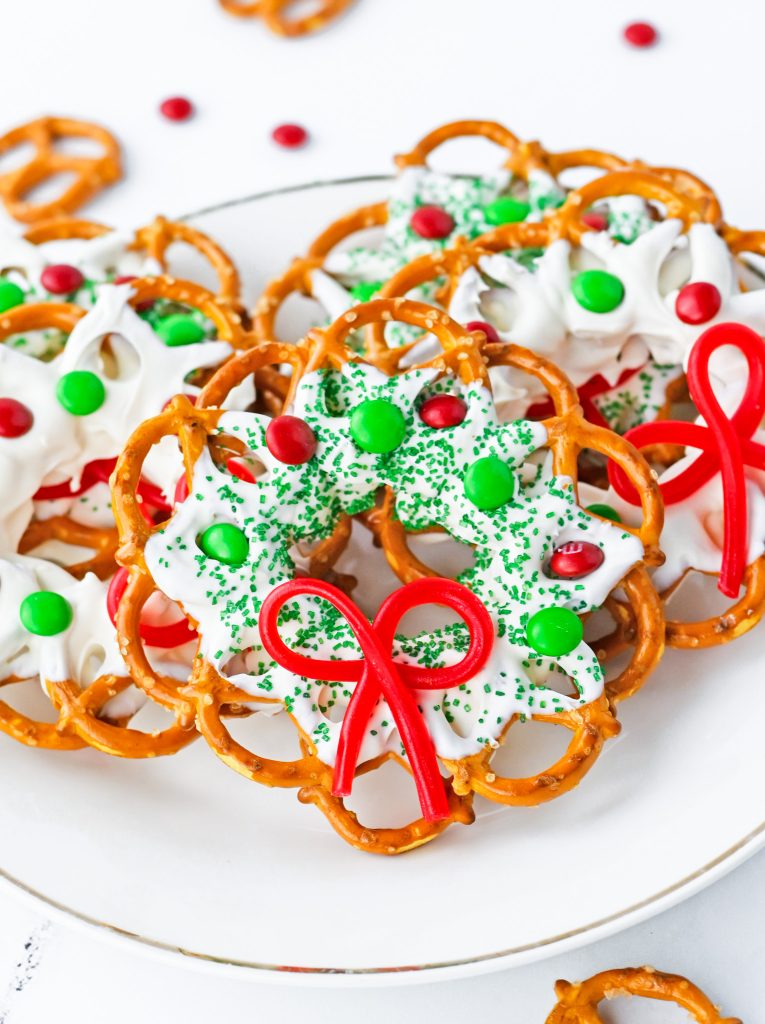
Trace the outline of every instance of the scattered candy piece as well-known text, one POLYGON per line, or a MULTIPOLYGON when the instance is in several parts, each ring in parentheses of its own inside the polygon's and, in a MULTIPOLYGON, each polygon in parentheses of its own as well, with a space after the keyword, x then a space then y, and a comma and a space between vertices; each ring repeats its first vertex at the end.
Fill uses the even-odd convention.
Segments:
POLYGON ((5 279, 0 279, 0 313, 3 313, 10 309, 24 303, 25 294, 21 287, 13 282, 5 279))
POLYGON ((71 294, 81 288, 84 282, 84 276, 78 268, 65 264, 57 264, 46 267, 41 274, 41 282, 44 288, 50 293, 60 295, 71 294))
POLYGON ((19 610, 20 621, 25 629, 30 633, 40 636, 52 636, 62 633, 71 625, 73 617, 72 607, 64 597, 57 593, 50 591, 37 591, 27 596, 21 603, 19 610))
POLYGON ((300 125, 287 123, 275 127, 272 132, 272 138, 275 143, 284 148, 299 148, 306 144, 309 138, 307 130, 300 125))
POLYGON ((266 444, 271 454, 282 463, 289 465, 298 465, 306 463, 314 456, 317 446, 317 439, 311 427, 301 418, 290 415, 281 415, 271 420, 266 431, 266 444))
POLYGON ((603 270, 592 269, 581 272, 572 280, 572 292, 579 305, 591 312, 601 314, 610 312, 617 308, 623 300, 625 292, 622 282, 615 276, 603 270))
POLYGON ((370 399, 361 403, 353 409, 350 418, 350 433, 356 444, 364 451, 375 454, 384 454, 392 451, 400 445, 405 435, 406 427, 404 415, 396 405, 386 399, 370 399))
POLYGON ((600 517, 614 522, 621 523, 622 519, 618 512, 612 507, 604 503, 594 503, 587 506, 585 511, 600 517))
MULTIPOLYGON (((227 471, 233 476, 246 483, 256 483, 256 478, 252 469, 248 464, 241 459, 232 457, 227 460, 226 465, 227 471)), ((185 483, 185 477, 183 479, 185 483)))
POLYGON ((483 321, 472 321, 465 324, 467 331, 482 331, 486 336, 488 342, 493 343, 501 343, 501 339, 495 328, 487 322, 483 321))
POLYGON ((186 314, 173 314, 160 319, 156 324, 155 329, 157 333, 168 347, 180 347, 201 342, 205 336, 204 328, 197 320, 186 314))
POLYGON ((707 282, 694 282, 686 285, 679 291, 675 305, 676 314, 681 321, 687 324, 698 325, 708 322, 719 312, 722 304, 722 298, 716 286, 707 282))
POLYGON ((466 496, 478 508, 484 511, 493 511, 508 503, 512 499, 515 489, 515 481, 513 473, 509 465, 499 457, 493 455, 479 459, 468 467, 464 480, 464 488, 466 496))
POLYGON ((11 438, 16 438, 24 435, 31 429, 34 419, 32 412, 27 406, 12 398, 0 398, 0 437, 11 438))
POLYGON ((414 233, 425 239, 434 240, 441 240, 447 238, 455 228, 454 218, 444 208, 433 205, 426 205, 415 210, 410 219, 410 226, 414 233))
POLYGON ((89 415, 96 411, 103 405, 106 395, 104 384, 97 375, 89 371, 72 371, 60 377, 56 389, 56 397, 63 408, 72 415, 79 416, 89 415))
POLYGON ((179 122, 188 120, 194 114, 194 107, 191 101, 185 97, 178 96, 171 97, 163 101, 160 106, 160 112, 166 119, 179 122))
POLYGON ((605 556, 601 548, 591 542, 570 541, 555 549, 550 558, 548 565, 551 574, 556 577, 566 579, 578 579, 588 575, 593 572, 603 564, 605 556))
POLYGON ((595 231, 604 231, 608 229, 609 223, 606 215, 598 212, 588 212, 581 217, 581 222, 595 231))
POLYGON ((654 26, 646 22, 634 22, 625 27, 623 33, 625 40, 631 45, 638 48, 645 48, 654 45, 658 39, 658 32, 654 26))
POLYGON ((571 653, 583 640, 583 626, 581 620, 571 611, 565 607, 555 606, 538 611, 529 619, 526 629, 526 638, 530 647, 542 655, 558 657, 571 653))
POLYGON ((436 395, 427 399, 420 408, 419 413, 421 420, 433 429, 443 429, 459 425, 463 422, 467 414, 467 405, 460 397, 451 395, 436 395))
POLYGON ((531 208, 529 203, 510 196, 503 196, 498 198, 484 207, 484 215, 487 222, 492 225, 498 226, 503 224, 524 221, 529 215, 531 208))
POLYGON ((246 561, 249 551, 249 542, 243 531, 235 525, 226 523, 218 523, 207 528, 199 539, 199 547, 208 557, 225 564, 236 567, 241 565, 246 561))

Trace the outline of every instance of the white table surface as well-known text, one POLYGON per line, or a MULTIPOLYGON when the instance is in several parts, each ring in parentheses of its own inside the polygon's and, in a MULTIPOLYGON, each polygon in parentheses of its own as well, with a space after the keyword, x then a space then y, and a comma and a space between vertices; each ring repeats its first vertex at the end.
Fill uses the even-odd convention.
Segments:
MULTIPOLYGON (((124 227, 143 223, 159 211, 171 216, 280 184, 387 170, 393 152, 407 149, 433 125, 460 117, 496 117, 524 137, 539 137, 552 147, 598 146, 653 162, 690 166, 719 189, 729 221, 746 227, 765 227, 765 140, 757 80, 765 18, 764 6, 738 0, 707 10, 693 0, 580 0, 575 4, 489 0, 366 0, 328 33, 292 44, 270 36, 259 24, 226 17, 212 0, 66 0, 38 0, 5 5, 0 128, 44 114, 56 113, 101 121, 117 133, 125 147, 126 179, 86 209, 92 217, 124 227), (652 18, 662 31, 662 44, 649 52, 628 50, 619 39, 624 22, 652 18), (268 141, 272 125, 295 119, 312 130, 311 146, 296 152, 281 151, 268 141), (189 124, 170 125, 155 114, 160 99, 186 93, 199 107, 189 124)), ((582 977, 609 966, 648 962, 695 977, 726 1009, 753 1024, 762 1019, 762 923, 765 916, 765 854, 761 854, 717 885, 658 918, 583 950, 525 968, 466 981, 367 991, 290 989, 228 979, 156 962, 124 946, 55 922, 0 890, 0 1024, 39 1024, 44 1021, 125 1024, 220 1019, 302 1021, 462 1020, 466 1015, 516 1024, 542 1024, 556 977, 582 977)), ((139 886, 143 865, 137 865, 133 885, 139 886)))

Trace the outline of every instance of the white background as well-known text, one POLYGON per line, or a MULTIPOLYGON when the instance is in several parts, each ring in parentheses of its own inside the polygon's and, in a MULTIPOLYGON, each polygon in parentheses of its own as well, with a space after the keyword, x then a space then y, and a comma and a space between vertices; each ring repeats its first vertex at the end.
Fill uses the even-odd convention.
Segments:
MULTIPOLYGON (((551 148, 597 146, 653 162, 689 166, 719 189, 729 221, 747 227, 765 226, 765 138, 759 77, 765 16, 759 3, 730 0, 723 5, 620 0, 514 3, 503 0, 364 0, 339 24, 319 37, 291 43, 272 37, 257 23, 230 18, 217 9, 215 0, 24 0, 3 5, 3 59, 0 72, 0 129, 52 112, 101 121, 119 135, 125 150, 125 180, 90 206, 86 214, 119 226, 134 226, 161 212, 172 216, 275 185, 389 169, 391 153, 407 149, 437 123, 463 117, 498 118, 524 138, 540 137, 551 148), (652 19, 662 31, 662 44, 651 51, 630 51, 620 40, 621 25, 636 18, 652 19), (272 125, 295 119, 312 130, 312 145, 298 152, 279 151, 268 139, 272 125), (193 98, 198 114, 189 124, 173 125, 156 116, 157 103, 171 93, 193 98)), ((303 1021, 461 1020, 467 1015, 517 1024, 543 1024, 556 976, 580 977, 608 966, 648 962, 696 977, 725 1008, 754 1024, 761 1019, 765 854, 674 911, 617 937, 566 957, 482 979, 415 988, 342 992, 271 988, 171 967, 59 924, 43 932, 40 965, 18 992, 15 965, 45 919, 0 893, 0 1024, 95 1022, 151 1024, 182 1019, 189 1024, 216 1019, 303 1021)), ((252 239, 267 266, 269 239, 252 239)), ((137 864, 133 885, 150 866, 137 864)))

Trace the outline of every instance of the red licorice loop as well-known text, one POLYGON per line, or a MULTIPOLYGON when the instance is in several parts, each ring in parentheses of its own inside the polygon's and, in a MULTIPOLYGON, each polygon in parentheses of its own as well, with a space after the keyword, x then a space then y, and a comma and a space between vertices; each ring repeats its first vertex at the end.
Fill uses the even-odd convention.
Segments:
MULTIPOLYGON (((143 641, 152 647, 167 649, 181 646, 191 641, 197 641, 197 633, 191 627, 186 619, 181 619, 165 625, 155 625, 140 623, 140 635, 143 641)), ((129 570, 123 567, 118 569, 111 581, 108 589, 106 598, 108 614, 115 627, 118 608, 129 581, 129 570)))
POLYGON ((274 661, 296 675, 317 680, 356 683, 341 727, 334 773, 333 792, 337 797, 350 795, 367 724, 381 695, 388 703, 410 763, 424 817, 430 821, 444 820, 450 813, 433 743, 412 690, 451 688, 471 679, 488 661, 494 639, 494 626, 488 611, 478 597, 467 588, 451 580, 431 577, 417 580, 395 591, 384 601, 372 623, 344 593, 332 585, 317 579, 294 579, 275 588, 263 602, 259 622, 260 639, 274 661), (398 625, 405 614, 413 608, 432 603, 452 608, 468 625, 472 643, 461 662, 444 668, 423 668, 393 661, 391 650, 398 625), (347 619, 364 655, 364 659, 340 660, 313 659, 288 648, 279 634, 277 620, 283 605, 298 596, 317 596, 329 602, 347 619))
MULTIPOLYGON (((748 528, 745 465, 765 470, 765 446, 752 440, 765 415, 765 342, 757 333, 742 324, 726 323, 712 326, 699 337, 690 354, 687 375, 690 396, 707 425, 677 421, 658 421, 638 426, 624 436, 639 449, 666 443, 699 449, 702 453, 682 472, 659 484, 665 505, 675 504, 691 496, 717 474, 721 474, 723 492, 724 538, 721 569, 718 584, 720 591, 730 598, 738 595, 746 567, 748 528), (709 375, 709 361, 714 351, 725 346, 737 347, 746 358, 748 369, 747 387, 738 407, 731 417, 725 413, 714 394, 709 375)), ((640 505, 639 496, 622 468, 610 461, 608 469, 610 483, 623 499, 633 505, 640 505)))
MULTIPOLYGON (((585 418, 591 423, 598 426, 610 429, 609 425, 595 403, 594 398, 598 397, 611 390, 624 384, 642 369, 638 367, 624 370, 614 384, 610 383, 603 375, 597 374, 576 389, 585 418)), ((552 398, 548 397, 529 406, 526 412, 527 417, 535 419, 543 419, 555 415, 555 408, 552 398)))
MULTIPOLYGON (((117 458, 93 460, 84 467, 78 488, 73 488, 71 479, 52 485, 42 486, 33 496, 34 500, 41 501, 65 499, 78 497, 100 483, 107 483, 116 465, 117 458)), ((167 502, 161 489, 147 481, 141 480, 136 491, 145 505, 162 512, 171 512, 171 507, 167 502)))

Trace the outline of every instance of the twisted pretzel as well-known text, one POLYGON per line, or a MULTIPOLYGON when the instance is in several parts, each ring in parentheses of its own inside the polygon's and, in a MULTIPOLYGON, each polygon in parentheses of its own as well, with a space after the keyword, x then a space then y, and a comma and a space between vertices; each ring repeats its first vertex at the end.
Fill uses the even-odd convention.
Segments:
POLYGON ((602 1020, 597 1009, 599 1003, 606 999, 628 996, 670 1002, 687 1011, 697 1024, 743 1024, 738 1018, 723 1017, 720 1011, 699 988, 683 977, 658 971, 650 967, 607 970, 583 982, 575 984, 560 980, 555 984, 555 991, 559 1001, 547 1018, 546 1024, 601 1024, 602 1020))
POLYGON ((98 125, 66 118, 44 117, 11 130, 0 138, 0 156, 25 143, 32 143, 36 152, 27 164, 0 176, 0 197, 11 217, 19 221, 33 223, 54 216, 71 214, 99 192, 121 178, 120 146, 112 134, 98 125), (55 199, 40 203, 29 202, 25 197, 35 188, 60 173, 75 174, 75 180, 55 199), (59 152, 56 148, 56 142, 70 137, 91 139, 99 143, 103 151, 100 156, 77 156, 59 152))
POLYGON ((219 0, 220 5, 227 13, 241 17, 261 17, 266 26, 274 33, 287 37, 295 37, 316 32, 324 28, 332 21, 341 15, 351 4, 354 0, 324 0, 314 13, 300 17, 289 17, 289 9, 297 0, 232 0, 219 0))

